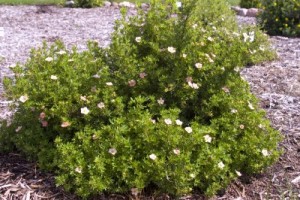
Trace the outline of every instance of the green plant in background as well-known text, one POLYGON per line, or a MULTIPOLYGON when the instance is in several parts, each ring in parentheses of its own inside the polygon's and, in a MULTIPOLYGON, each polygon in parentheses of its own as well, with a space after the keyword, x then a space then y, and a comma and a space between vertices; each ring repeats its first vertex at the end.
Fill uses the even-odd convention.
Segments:
POLYGON ((261 0, 241 0, 240 2, 240 6, 243 8, 259 8, 263 5, 261 5, 261 0))
POLYGON ((14 148, 37 161, 42 168, 56 171, 58 184, 84 197, 101 192, 125 192, 132 189, 138 192, 150 185, 155 185, 160 192, 167 192, 176 196, 191 192, 194 187, 211 196, 242 174, 248 174, 259 172, 274 162, 279 156, 277 145, 281 138, 279 133, 272 128, 263 111, 258 108, 257 100, 250 92, 247 82, 241 78, 239 71, 242 66, 274 58, 266 36, 260 31, 252 27, 238 27, 234 15, 225 1, 219 0, 185 0, 179 8, 174 0, 164 1, 153 0, 149 11, 145 12, 139 10, 137 15, 128 19, 124 10, 122 19, 117 22, 110 47, 106 49, 99 48, 96 43, 90 42, 87 51, 78 54, 75 47, 72 51, 67 51, 62 43, 58 42, 49 48, 45 45, 41 48, 32 51, 31 59, 23 66, 19 65, 11 69, 15 74, 15 80, 4 79, 7 97, 16 101, 15 114, 10 122, 2 121, 0 140, 0 150, 7 151, 14 148))
POLYGON ((73 1, 75 2, 75 7, 85 8, 89 8, 101 6, 103 4, 103 0, 77 0, 73 1))
POLYGON ((296 37, 300 37, 300 1, 298 0, 262 0, 263 11, 259 17, 259 22, 263 29, 267 31, 268 34, 273 35, 280 35, 296 37))

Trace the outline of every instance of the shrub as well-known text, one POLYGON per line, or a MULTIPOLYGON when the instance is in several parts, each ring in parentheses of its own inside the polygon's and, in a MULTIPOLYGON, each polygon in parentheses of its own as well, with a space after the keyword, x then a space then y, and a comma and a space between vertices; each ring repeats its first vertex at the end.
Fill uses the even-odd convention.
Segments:
POLYGON ((103 0, 75 0, 75 7, 86 8, 90 8, 100 6, 103 4, 103 0))
POLYGON ((195 187, 209 195, 214 194, 240 175, 259 172, 276 160, 280 153, 277 148, 281 135, 271 127, 263 111, 258 108, 257 100, 250 92, 247 82, 242 79, 239 73, 239 67, 274 57, 265 35, 252 27, 238 28, 229 6, 220 0, 194 1, 185 1, 179 10, 173 0, 164 2, 153 0, 149 11, 145 13, 140 9, 137 16, 127 19, 124 11, 122 19, 117 22, 110 47, 106 49, 99 48, 96 43, 89 42, 87 51, 78 54, 75 48, 69 53, 60 41, 49 48, 45 45, 41 48, 33 51, 30 60, 23 66, 19 65, 12 69, 15 74, 15 80, 5 79, 6 95, 19 103, 10 125, 3 121, 1 137, 11 142, 0 140, 1 147, 5 150, 13 147, 39 161, 40 167, 57 171, 57 184, 84 197, 101 192, 124 192, 131 189, 140 190, 150 185, 158 186, 160 192, 167 192, 173 195, 182 195, 190 192, 195 187))
POLYGON ((279 35, 296 37, 300 37, 300 2, 297 0, 263 0, 262 3, 264 10, 259 17, 259 22, 263 29, 267 31, 268 34, 273 35, 279 35))
POLYGON ((260 8, 261 6, 261 0, 241 0, 240 2, 240 6, 243 8, 260 8))

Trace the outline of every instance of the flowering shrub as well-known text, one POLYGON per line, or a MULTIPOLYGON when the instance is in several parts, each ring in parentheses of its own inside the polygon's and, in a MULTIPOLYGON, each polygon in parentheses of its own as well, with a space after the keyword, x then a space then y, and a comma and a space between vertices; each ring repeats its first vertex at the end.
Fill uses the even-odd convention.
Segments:
POLYGON ((240 2, 240 6, 243 8, 260 8, 261 6, 261 0, 241 0, 240 2))
POLYGON ((262 0, 262 5, 264 10, 259 17, 259 22, 263 29, 267 31, 268 34, 273 35, 278 35, 298 37, 300 36, 300 0, 262 0))
POLYGON ((279 155, 277 147, 281 135, 271 127, 263 111, 259 109, 256 98, 251 94, 247 82, 242 79, 239 73, 240 67, 274 57, 264 34, 252 27, 238 28, 235 19, 227 4, 220 0, 195 1, 186 0, 179 9, 174 2, 153 0, 149 11, 145 13, 139 9, 137 16, 127 19, 125 13, 122 19, 117 22, 110 47, 106 49, 99 48, 96 43, 90 42, 88 51, 78 53, 75 48, 69 53, 60 41, 49 48, 45 46, 32 52, 31 58, 25 65, 12 68, 15 74, 15 80, 5 79, 6 95, 16 101, 17 107, 11 123, 3 122, 1 128, 0 143, 3 151, 13 147, 38 161, 41 167, 57 171, 57 184, 84 197, 104 191, 113 192, 139 191, 150 185, 155 185, 162 192, 178 195, 189 193, 193 188, 197 188, 211 196, 239 176, 261 171, 275 161, 279 155))

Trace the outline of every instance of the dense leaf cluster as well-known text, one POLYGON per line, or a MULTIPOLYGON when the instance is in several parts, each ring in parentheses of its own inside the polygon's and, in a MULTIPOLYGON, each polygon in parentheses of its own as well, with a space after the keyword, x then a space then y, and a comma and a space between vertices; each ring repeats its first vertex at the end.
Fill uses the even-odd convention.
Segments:
POLYGON ((259 21, 263 29, 267 31, 268 34, 273 35, 279 35, 296 37, 300 36, 300 0, 262 0, 262 5, 263 11, 259 18, 259 21))

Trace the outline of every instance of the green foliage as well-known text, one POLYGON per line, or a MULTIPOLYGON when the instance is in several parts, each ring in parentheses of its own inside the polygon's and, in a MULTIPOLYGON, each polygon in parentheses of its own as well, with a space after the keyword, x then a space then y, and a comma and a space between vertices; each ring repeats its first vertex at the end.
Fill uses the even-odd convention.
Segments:
POLYGON ((262 0, 262 3, 264 11, 262 13, 259 17, 259 22, 263 29, 267 31, 268 34, 273 35, 279 35, 296 37, 300 36, 300 0, 262 0))
POLYGON ((261 0, 241 0, 240 2, 240 6, 243 8, 260 8, 261 6, 261 0))
POLYGON ((128 19, 123 9, 123 18, 117 22, 110 47, 106 49, 99 48, 96 43, 90 42, 88 50, 78 54, 75 48, 69 53, 60 41, 49 48, 45 45, 41 48, 33 51, 30 60, 23 66, 18 65, 12 69, 15 74, 15 79, 5 79, 6 95, 16 102, 17 108, 9 126, 4 120, 1 127, 0 149, 5 150, 14 148, 38 161, 42 168, 57 171, 57 184, 84 197, 101 192, 125 192, 131 189, 141 190, 150 185, 155 185, 162 192, 178 195, 189 193, 193 188, 197 188, 209 195, 213 195, 242 173, 249 174, 260 171, 274 162, 279 156, 277 145, 280 140, 280 134, 271 127, 263 111, 259 109, 257 100, 250 92, 247 82, 242 79, 239 72, 241 66, 273 58, 274 54, 271 50, 266 36, 260 31, 252 27, 238 27, 228 5, 222 0, 184 1, 183 6, 178 9, 174 1, 163 2, 154 0, 148 13, 138 10, 138 15, 128 19))
POLYGON ((90 8, 100 6, 103 4, 103 0, 75 0, 75 7, 86 8, 90 8))

